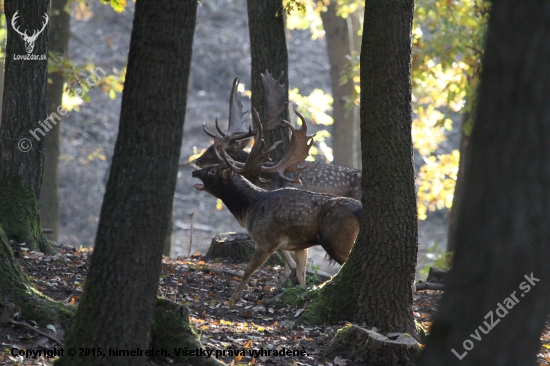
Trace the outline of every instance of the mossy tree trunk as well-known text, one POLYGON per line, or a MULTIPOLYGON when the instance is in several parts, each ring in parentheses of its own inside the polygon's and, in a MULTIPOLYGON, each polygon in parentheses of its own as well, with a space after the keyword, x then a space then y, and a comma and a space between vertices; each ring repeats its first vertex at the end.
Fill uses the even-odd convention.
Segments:
MULTIPOLYGON (((52 234, 45 235, 50 239, 58 241, 59 214, 58 191, 58 166, 60 129, 61 121, 59 122, 53 126, 45 137, 44 154, 44 170, 41 189, 40 200, 40 214, 42 227, 50 228, 54 230, 52 234)), ((66 9, 68 0, 52 0, 51 5, 49 37, 49 51, 61 57, 67 57, 68 45, 70 34, 70 15, 66 9)), ((49 114, 54 113, 58 113, 57 108, 62 104, 62 100, 64 79, 61 72, 48 73, 48 78, 52 81, 48 87, 47 108, 49 114)))
POLYGON ((0 321, 8 322, 14 314, 12 314, 13 310, 20 312, 24 319, 36 321, 39 325, 44 326, 48 324, 55 324, 67 328, 74 311, 72 307, 56 302, 41 296, 37 291, 33 289, 29 277, 24 274, 19 264, 15 258, 1 225, 0 226, 0 314, 2 314, 0 321))
MULTIPOLYGON (((268 70, 277 79, 284 71, 283 81, 286 86, 286 97, 288 101, 288 89, 289 85, 288 72, 288 54, 285 33, 284 12, 281 0, 247 0, 249 30, 251 53, 251 77, 252 107, 257 110, 263 122, 265 122, 265 106, 263 85, 260 76, 268 70)), ((275 161, 279 161, 289 147, 289 131, 287 127, 281 127, 274 130, 265 132, 265 139, 268 147, 277 141, 283 142, 270 156, 275 161)), ((287 110, 282 114, 283 119, 289 121, 289 115, 287 110)))
MULTIPOLYGON (((47 117, 46 101, 47 85, 47 60, 43 56, 47 55, 47 27, 37 36, 32 48, 30 43, 24 41, 12 26, 8 26, 2 117, 0 129, 0 222, 7 236, 21 242, 25 242, 30 249, 50 253, 55 252, 42 234, 40 226, 40 218, 37 200, 39 196, 42 176, 44 138, 49 129, 42 123, 47 117)), ((5 5, 6 18, 9 24, 17 11, 16 27, 22 32, 29 30, 28 34, 41 29, 49 9, 49 1, 43 0, 38 1, 6 0, 5 5)))
POLYGON ((354 81, 350 78, 344 85, 340 82, 342 74, 349 63, 348 57, 354 48, 353 39, 351 36, 351 31, 347 26, 352 23, 337 14, 338 6, 333 0, 327 7, 327 11, 321 13, 326 39, 331 71, 332 94, 334 99, 332 115, 334 120, 332 128, 334 164, 337 165, 355 168, 359 167, 357 152, 357 146, 359 137, 355 127, 355 115, 353 110, 346 110, 346 102, 344 98, 352 96, 354 92, 354 81))
POLYGON ((537 354, 540 349, 540 335, 544 327, 550 306, 550 226, 547 221, 550 216, 550 105, 550 49, 547 42, 550 37, 550 3, 542 1, 493 1, 489 20, 476 117, 469 143, 465 164, 464 186, 457 218, 456 247, 453 265, 446 279, 446 291, 442 299, 420 365, 536 365, 537 354))
POLYGON ((416 332, 412 310, 418 231, 411 131, 411 35, 413 8, 413 0, 400 1, 366 1, 361 59, 361 119, 363 212, 360 233, 347 261, 336 276, 316 294, 306 310, 306 316, 317 321, 351 321, 377 328, 382 332, 405 332, 415 336, 416 332))
MULTIPOLYGON (((95 247, 80 305, 73 321, 65 347, 92 348, 147 349, 161 266, 161 258, 175 189, 186 105, 186 98, 197 6, 197 2, 174 0, 162 2, 162 6, 152 0, 138 0, 136 4, 119 129, 95 242, 95 247)), ((144 365, 144 356, 122 358, 108 355, 104 358, 88 357, 64 357, 59 360, 59 365, 144 365)))

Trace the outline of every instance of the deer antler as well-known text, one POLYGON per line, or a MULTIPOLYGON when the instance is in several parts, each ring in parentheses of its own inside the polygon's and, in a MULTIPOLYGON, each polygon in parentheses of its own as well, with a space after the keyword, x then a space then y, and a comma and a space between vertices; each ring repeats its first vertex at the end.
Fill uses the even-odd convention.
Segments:
POLYGON ((284 172, 294 172, 301 171, 307 168, 308 165, 300 166, 309 155, 309 151, 313 143, 313 139, 314 135, 307 136, 307 124, 305 119, 302 114, 295 109, 295 112, 302 122, 302 127, 299 129, 295 129, 288 121, 281 121, 285 124, 292 130, 292 134, 289 149, 276 166, 268 167, 262 167, 261 172, 264 173, 278 173, 281 178, 289 182, 301 184, 300 175, 293 179, 285 176, 284 172))
POLYGON ((244 176, 245 178, 254 183, 258 182, 263 183, 268 183, 269 181, 260 177, 263 164, 271 160, 270 159, 269 155, 281 142, 279 141, 273 144, 270 148, 265 151, 265 142, 263 139, 263 130, 259 118, 259 113, 255 109, 253 112, 253 122, 257 128, 257 129, 252 132, 257 135, 254 143, 246 163, 236 162, 226 153, 225 142, 228 138, 218 138, 214 150, 220 162, 225 162, 230 169, 239 174, 244 176), (221 146, 222 155, 219 152, 219 146, 221 146))
POLYGON ((278 79, 274 79, 272 74, 271 74, 266 70, 266 74, 261 74, 262 83, 264 88, 264 101, 266 104, 266 113, 264 121, 264 129, 267 131, 280 127, 281 115, 287 107, 289 103, 286 99, 286 88, 285 84, 281 82, 285 73, 283 71, 278 79))
POLYGON ((24 38, 28 37, 28 35, 27 34, 20 31, 18 26, 15 24, 17 19, 19 18, 18 11, 18 9, 13 16, 12 19, 11 24, 13 29, 24 38))
MULTIPOLYGON (((239 78, 235 78, 233 82, 230 97, 230 103, 228 123, 228 129, 226 133, 223 132, 219 126, 217 116, 215 120, 215 125, 218 132, 225 140, 224 142, 232 146, 232 150, 238 151, 243 149, 248 143, 246 139, 255 135, 257 131, 253 131, 251 125, 246 130, 245 123, 248 122, 246 118, 243 118, 247 113, 242 111, 243 106, 237 96, 236 90, 239 83, 239 78), (243 140, 237 147, 232 143, 243 140)), ((204 132, 209 136, 215 139, 217 135, 209 131, 204 121, 203 126, 204 132)))
POLYGON ((258 113, 255 109, 253 115, 253 122, 256 128, 257 135, 246 164, 234 161, 225 151, 225 141, 227 137, 216 139, 214 150, 220 162, 224 162, 232 170, 237 173, 242 175, 250 181, 254 183, 258 182, 265 183, 270 181, 260 178, 261 173, 276 173, 283 179, 292 183, 301 183, 299 174, 296 178, 290 178, 284 175, 287 172, 294 172, 301 171, 307 168, 307 164, 303 166, 300 166, 307 157, 313 142, 314 135, 307 136, 307 124, 305 118, 299 112, 295 110, 296 113, 302 121, 302 127, 298 130, 292 127, 290 123, 283 121, 293 132, 291 137, 290 146, 287 152, 280 162, 273 166, 269 166, 263 165, 270 160, 269 155, 281 142, 279 141, 273 144, 269 149, 265 150, 265 142, 263 139, 263 132, 258 113))

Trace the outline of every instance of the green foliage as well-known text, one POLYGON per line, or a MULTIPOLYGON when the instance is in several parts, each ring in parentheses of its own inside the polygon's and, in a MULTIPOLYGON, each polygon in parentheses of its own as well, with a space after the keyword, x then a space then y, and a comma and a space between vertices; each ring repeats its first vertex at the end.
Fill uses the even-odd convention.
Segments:
POLYGON ((120 13, 124 11, 127 3, 126 0, 100 0, 105 4, 110 4, 110 5, 116 12, 120 13))
POLYGON ((314 285, 318 283, 319 282, 318 273, 319 269, 320 271, 320 265, 315 265, 313 259, 311 258, 308 259, 309 265, 309 266, 313 272, 313 275, 311 276, 308 275, 306 279, 306 283, 312 284, 314 285))
POLYGON ((451 269, 450 268, 450 262, 448 257, 448 253, 442 249, 440 249, 437 241, 434 241, 434 245, 432 247, 428 247, 426 257, 422 256, 419 261, 418 266, 420 274, 422 275, 424 279, 427 278, 429 271, 431 267, 447 270, 451 269))

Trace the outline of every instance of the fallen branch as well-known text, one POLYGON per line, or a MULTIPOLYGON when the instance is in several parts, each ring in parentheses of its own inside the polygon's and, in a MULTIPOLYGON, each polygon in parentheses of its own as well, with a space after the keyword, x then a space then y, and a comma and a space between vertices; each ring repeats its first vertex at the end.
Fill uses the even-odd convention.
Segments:
POLYGON ((436 283, 426 282, 420 282, 415 284, 416 290, 416 291, 427 290, 434 290, 441 291, 445 290, 445 285, 436 283))
POLYGON ((26 323, 13 320, 9 322, 14 325, 26 328, 31 330, 43 336, 48 338, 53 341, 59 344, 59 345, 63 345, 63 344, 60 340, 41 331, 26 323))

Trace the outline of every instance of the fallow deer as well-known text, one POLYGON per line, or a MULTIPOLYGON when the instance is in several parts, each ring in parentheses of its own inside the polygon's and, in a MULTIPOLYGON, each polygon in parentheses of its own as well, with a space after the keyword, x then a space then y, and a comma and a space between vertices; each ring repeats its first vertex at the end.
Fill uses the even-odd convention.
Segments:
MULTIPOLYGON (((361 170, 318 162, 310 162, 308 168, 301 175, 301 186, 296 183, 281 179, 276 175, 271 174, 267 177, 270 183, 258 183, 261 187, 269 190, 286 187, 293 187, 314 192, 324 193, 361 200, 361 170)), ((285 97, 285 85, 280 83, 282 76, 275 80, 267 71, 262 76, 262 81, 264 88, 264 98, 267 102, 264 130, 268 131, 278 127, 282 119, 280 114, 287 108, 288 102, 285 97)), ((228 129, 227 133, 223 133, 216 124, 219 135, 237 136, 246 133, 245 125, 249 123, 242 111, 242 103, 237 99, 236 88, 239 79, 235 79, 233 85, 230 98, 230 113, 228 129)), ((247 161, 249 154, 242 149, 248 144, 248 140, 235 140, 227 145, 227 152, 233 160, 243 163, 247 161)), ((201 168, 213 164, 217 164, 217 158, 212 144, 194 163, 201 168)), ((211 133, 204 124, 203 129, 210 137, 214 138, 215 134, 211 133)), ((295 178, 296 173, 290 173, 288 177, 295 178)))
POLYGON ((244 289, 253 272, 261 266, 271 254, 282 249, 286 260, 289 255, 285 251, 294 251, 296 259, 296 275, 300 284, 305 285, 305 273, 307 258, 307 248, 320 244, 325 250, 330 258, 341 264, 345 262, 358 234, 362 208, 361 203, 354 199, 310 192, 292 188, 285 188, 269 191, 252 184, 264 181, 261 176, 262 173, 280 177, 283 181, 298 183, 301 176, 287 177, 286 172, 297 172, 307 168, 302 164, 307 156, 312 143, 312 136, 307 136, 307 125, 303 116, 296 112, 302 121, 302 126, 298 131, 285 121, 292 131, 290 146, 287 152, 280 162, 275 165, 267 164, 270 154, 278 142, 266 150, 258 114, 254 110, 253 117, 256 130, 240 134, 240 139, 256 136, 250 155, 245 163, 235 162, 226 151, 227 146, 234 142, 235 136, 226 135, 222 137, 215 135, 213 150, 218 163, 192 172, 192 176, 203 181, 193 186, 198 190, 204 191, 222 200, 226 206, 242 226, 246 228, 255 245, 255 253, 245 269, 243 278, 230 299, 232 304, 240 301, 244 289))

